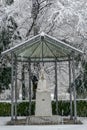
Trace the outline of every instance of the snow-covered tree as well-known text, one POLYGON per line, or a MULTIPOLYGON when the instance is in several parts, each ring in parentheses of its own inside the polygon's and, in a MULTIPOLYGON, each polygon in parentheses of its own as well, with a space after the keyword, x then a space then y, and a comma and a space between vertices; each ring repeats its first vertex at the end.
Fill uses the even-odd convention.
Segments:
MULTIPOLYGON (((0 24, 1 30, 6 30, 7 34, 5 35, 8 35, 8 31, 12 31, 9 35, 10 46, 14 43, 13 45, 18 44, 18 43, 27 39, 43 31, 46 33, 51 35, 57 38, 58 39, 62 40, 68 44, 70 44, 86 52, 87 50, 87 44, 86 46, 87 38, 87 1, 85 0, 41 0, 17 0, 11 1, 13 0, 6 0, 11 2, 11 5, 7 4, 0 6, 0 24), (5 24, 4 28, 2 28, 2 24, 3 22, 5 24), (3 21, 3 19, 5 19, 4 22, 3 21)), ((1 34, 0 32, 0 40, 1 38, 2 32, 1 34)), ((1 41, 0 46, 2 46, 3 45, 1 41)), ((85 60, 85 62, 87 58, 86 56, 85 60)))

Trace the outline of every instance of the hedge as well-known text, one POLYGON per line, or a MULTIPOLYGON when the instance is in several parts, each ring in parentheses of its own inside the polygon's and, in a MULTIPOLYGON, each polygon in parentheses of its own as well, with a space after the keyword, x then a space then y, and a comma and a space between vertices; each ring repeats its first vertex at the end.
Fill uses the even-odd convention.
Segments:
POLYGON ((0 103, 0 116, 10 116, 11 114, 11 105, 12 104, 8 103, 2 102, 4 103, 0 103))
MULTIPOLYGON (((59 115, 62 115, 62 111, 63 111, 63 115, 66 116, 70 115, 70 102, 68 101, 59 101, 58 104, 58 111, 59 115)), ((87 117, 87 101, 77 101, 77 115, 83 117, 87 117)), ((18 103, 17 106, 17 112, 18 116, 27 116, 29 111, 28 112, 29 108, 28 110, 29 106, 29 103, 27 102, 20 102, 22 103, 18 103)), ((3 102, 5 103, 0 103, 0 116, 11 116, 11 105, 12 104, 8 103, 3 102)), ((53 115, 56 115, 56 104, 53 100, 52 102, 52 111, 53 115)), ((35 113, 35 102, 32 102, 31 105, 31 114, 34 115, 35 113)), ((73 107, 74 109, 74 104, 73 107)))

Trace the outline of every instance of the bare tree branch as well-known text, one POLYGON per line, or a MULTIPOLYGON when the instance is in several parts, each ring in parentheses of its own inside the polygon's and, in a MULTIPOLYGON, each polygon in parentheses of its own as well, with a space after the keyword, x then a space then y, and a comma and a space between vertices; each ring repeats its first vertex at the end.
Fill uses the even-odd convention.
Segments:
POLYGON ((41 7, 39 11, 40 11, 44 8, 49 6, 53 3, 49 3, 45 5, 46 6, 41 7))

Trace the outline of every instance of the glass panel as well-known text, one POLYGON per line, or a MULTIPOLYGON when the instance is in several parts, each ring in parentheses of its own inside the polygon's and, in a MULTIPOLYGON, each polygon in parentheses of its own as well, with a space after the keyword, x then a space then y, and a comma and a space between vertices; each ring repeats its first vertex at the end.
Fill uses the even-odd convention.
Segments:
POLYGON ((62 57, 60 56, 64 57, 68 55, 66 54, 69 54, 68 50, 67 52, 62 48, 59 46, 57 46, 49 42, 46 42, 46 43, 50 49, 50 51, 51 49, 56 57, 62 57))
POLYGON ((19 56, 24 57, 22 56, 26 57, 30 57, 35 50, 36 50, 40 43, 36 43, 31 46, 29 46, 23 50, 22 49, 22 53, 19 53, 19 56))
POLYGON ((59 42, 54 38, 55 39, 49 38, 47 35, 46 37, 46 41, 52 43, 53 45, 60 46, 58 47, 63 49, 64 52, 65 50, 65 53, 70 53, 72 50, 72 48, 65 46, 69 44, 64 43, 66 44, 63 44, 62 41, 60 41, 59 42))

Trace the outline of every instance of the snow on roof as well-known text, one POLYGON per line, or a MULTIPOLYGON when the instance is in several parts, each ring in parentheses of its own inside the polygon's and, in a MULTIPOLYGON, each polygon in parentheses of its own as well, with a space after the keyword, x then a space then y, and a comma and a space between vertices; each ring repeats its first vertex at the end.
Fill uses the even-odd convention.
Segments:
POLYGON ((45 58, 53 58, 57 57, 55 58, 67 57, 69 54, 70 56, 73 51, 75 54, 75 55, 82 54, 80 55, 84 54, 84 52, 68 44, 53 37, 48 35, 43 32, 42 33, 33 37, 28 40, 13 47, 1 53, 3 55, 10 55, 8 54, 13 53, 17 56, 21 57, 25 57, 30 58, 28 57, 34 58, 38 58, 36 57, 40 58, 42 57, 45 58))

